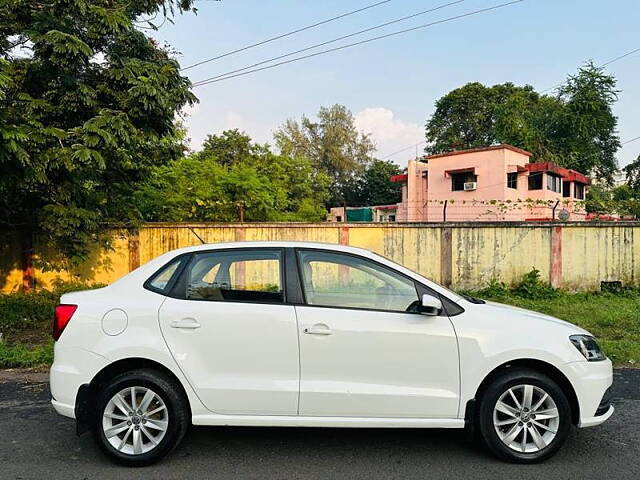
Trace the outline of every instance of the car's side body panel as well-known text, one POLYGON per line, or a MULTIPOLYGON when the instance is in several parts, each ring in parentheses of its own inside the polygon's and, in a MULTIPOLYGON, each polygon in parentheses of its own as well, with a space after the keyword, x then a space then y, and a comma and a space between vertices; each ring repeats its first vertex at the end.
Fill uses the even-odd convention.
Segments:
POLYGON ((208 412, 178 367, 164 341, 158 323, 158 309, 167 297, 143 289, 141 285, 130 285, 124 289, 122 284, 115 284, 104 289, 66 294, 61 299, 62 303, 78 304, 79 306, 70 323, 55 346, 56 352, 50 375, 53 395, 60 404, 59 408, 71 416, 80 386, 88 383, 104 368, 114 362, 127 359, 143 359, 158 363, 171 371, 182 384, 188 397, 194 415, 208 412), (120 309, 126 312, 127 320, 125 329, 116 335, 108 335, 103 328, 103 317, 114 309, 120 309), (80 356, 69 355, 69 351, 82 352, 80 356))
POLYGON ((401 418, 349 417, 344 416, 338 417, 316 416, 284 416, 266 415, 262 416, 246 415, 223 415, 210 414, 193 416, 192 420, 194 425, 213 426, 254 426, 277 427, 318 427, 351 428, 464 428, 465 424, 464 419, 448 418, 401 418))
POLYGON ((426 316, 418 314, 304 306, 297 306, 296 310, 298 315, 301 357, 300 396, 300 415, 307 416, 414 418, 456 418, 459 398, 459 382, 457 342, 449 318, 445 316, 426 316), (328 336, 304 333, 315 325, 324 325, 331 332, 328 336))
POLYGON ((581 418, 592 417, 604 392, 612 384, 612 367, 609 359, 599 362, 588 362, 568 340, 569 335, 587 332, 573 325, 545 315, 490 303, 470 306, 462 302, 467 311, 452 318, 460 346, 461 402, 462 406, 474 398, 483 380, 496 368, 517 360, 534 360, 543 362, 554 367, 567 378, 575 390, 579 405, 581 418), (533 329, 530 322, 535 322, 533 329))
POLYGON ((299 359, 296 317, 294 307, 289 305, 196 301, 168 298, 159 311, 160 324, 165 339, 178 365, 209 410, 222 414, 269 415, 296 415, 298 410, 299 374, 299 359), (187 319, 197 322, 200 326, 195 329, 185 329, 174 326, 187 319))

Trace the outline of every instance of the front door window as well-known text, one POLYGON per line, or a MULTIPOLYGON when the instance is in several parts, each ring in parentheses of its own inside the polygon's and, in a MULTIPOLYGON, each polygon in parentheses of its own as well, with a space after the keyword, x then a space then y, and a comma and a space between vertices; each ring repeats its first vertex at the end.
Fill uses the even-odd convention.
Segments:
POLYGON ((377 263, 363 258, 345 254, 304 250, 299 253, 305 296, 307 305, 405 312, 415 308, 418 297, 414 282, 398 273, 377 263))

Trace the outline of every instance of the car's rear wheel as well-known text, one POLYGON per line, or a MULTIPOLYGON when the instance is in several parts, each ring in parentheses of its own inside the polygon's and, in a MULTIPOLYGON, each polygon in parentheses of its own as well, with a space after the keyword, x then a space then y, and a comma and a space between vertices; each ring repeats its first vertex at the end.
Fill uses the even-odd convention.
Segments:
POLYGON ((156 370, 142 369, 123 373, 101 387, 98 393, 95 413, 94 434, 101 449, 110 457, 119 463, 130 466, 145 466, 158 461, 175 448, 182 439, 189 424, 187 403, 182 392, 171 378, 156 370))
POLYGON ((571 423, 571 410, 566 396, 560 387, 550 378, 533 370, 521 369, 509 370, 492 382, 481 397, 478 420, 481 435, 492 452, 504 460, 521 463, 533 463, 545 460, 557 452, 567 438, 571 423))

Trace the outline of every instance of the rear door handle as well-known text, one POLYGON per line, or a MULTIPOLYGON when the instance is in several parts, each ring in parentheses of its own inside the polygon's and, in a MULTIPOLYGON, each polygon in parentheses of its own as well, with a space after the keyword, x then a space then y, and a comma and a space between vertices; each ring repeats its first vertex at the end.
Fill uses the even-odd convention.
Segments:
POLYGON ((175 320, 170 323, 171 328, 188 329, 196 329, 201 327, 201 324, 197 320, 188 318, 187 319, 175 320))
POLYGON ((326 325, 324 324, 316 324, 312 326, 304 328, 303 332, 306 334, 317 335, 331 335, 332 333, 331 329, 326 325))

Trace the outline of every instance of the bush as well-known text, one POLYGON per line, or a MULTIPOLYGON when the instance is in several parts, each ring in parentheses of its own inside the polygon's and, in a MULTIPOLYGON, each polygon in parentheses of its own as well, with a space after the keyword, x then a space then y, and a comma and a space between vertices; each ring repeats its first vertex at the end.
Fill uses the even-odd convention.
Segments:
POLYGON ((534 268, 532 270, 524 275, 521 281, 514 286, 511 290, 512 293, 523 298, 532 299, 547 299, 557 297, 559 292, 549 284, 541 280, 540 275, 540 271, 534 268))
POLYGON ((55 307, 58 303, 61 295, 73 291, 99 287, 101 285, 89 285, 69 282, 56 284, 52 290, 39 290, 32 292, 20 292, 8 294, 0 294, 0 332, 6 341, 11 341, 14 337, 32 332, 36 333, 49 332, 52 322, 55 307))
POLYGON ((488 286, 481 290, 477 293, 479 297, 485 296, 494 298, 501 297, 509 294, 509 290, 505 283, 493 278, 490 282, 488 286))

